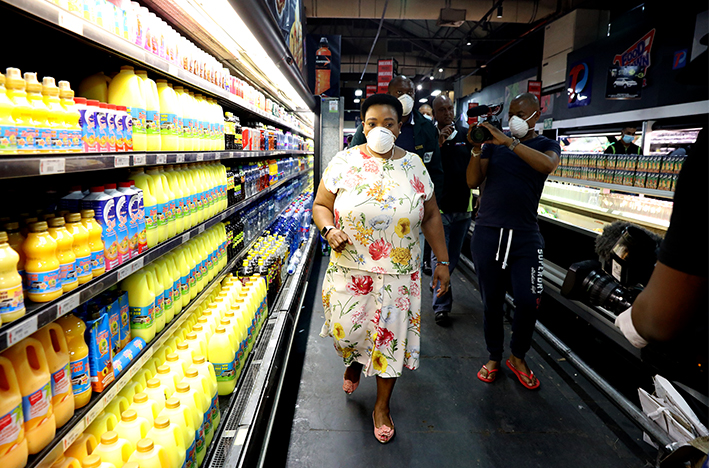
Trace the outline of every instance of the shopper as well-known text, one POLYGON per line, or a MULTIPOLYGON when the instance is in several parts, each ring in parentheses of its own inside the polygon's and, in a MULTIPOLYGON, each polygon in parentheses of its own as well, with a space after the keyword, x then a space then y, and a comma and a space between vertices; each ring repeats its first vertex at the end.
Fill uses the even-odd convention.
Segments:
POLYGON ((434 117, 433 110, 431 106, 427 104, 422 104, 418 109, 421 114, 430 121, 434 122, 434 117))
MULTIPOLYGON (((450 262, 449 271, 451 275, 457 264, 465 238, 471 223, 472 199, 472 193, 466 182, 466 169, 469 161, 472 144, 467 141, 465 128, 459 123, 455 123, 455 111, 453 103, 447 96, 439 95, 433 102, 434 115, 440 134, 439 138, 444 174, 443 196, 439 203, 445 235, 448 257, 450 262)), ((450 321, 448 316, 453 306, 452 287, 446 294, 440 297, 434 295, 432 306, 435 317, 435 322, 440 325, 446 325, 450 321)), ((431 265, 435 270, 437 263, 437 257, 432 253, 431 258, 431 265)))
POLYGON ((499 369, 503 353, 504 330, 503 325, 503 307, 507 277, 511 280, 515 308, 512 326, 511 349, 512 353, 506 363, 525 387, 531 389, 539 387, 539 381, 529 369, 524 359, 530 345, 542 292, 543 251, 544 243, 537 224, 537 208, 547 175, 554 171, 559 161, 560 147, 557 142, 536 134, 534 127, 540 116, 539 102, 533 94, 525 93, 513 98, 508 112, 511 137, 486 122, 481 123, 493 136, 481 149, 481 144, 474 144, 466 174, 469 188, 476 188, 485 180, 485 189, 477 215, 471 243, 471 250, 478 277, 484 308, 484 333, 490 359, 477 374, 479 379, 485 382, 493 382, 499 369))
POLYGON ((621 131, 620 139, 615 141, 606 148, 605 153, 620 154, 641 154, 641 148, 637 145, 633 143, 637 129, 636 127, 628 125, 622 128, 621 131))
POLYGON ((333 250, 323 285, 323 304, 326 318, 320 336, 332 336, 338 355, 342 357, 346 368, 343 380, 343 390, 350 395, 357 388, 362 371, 367 376, 376 375, 377 397, 373 413, 375 437, 383 444, 394 436, 394 424, 390 415, 389 403, 394 385, 404 367, 414 370, 419 366, 420 344, 420 258, 419 229, 423 231, 441 262, 433 276, 438 288, 437 293, 440 297, 447 292, 449 285, 448 261, 444 239, 444 233, 431 179, 426 169, 417 156, 393 144, 401 130, 402 107, 400 101, 388 94, 375 94, 362 104, 361 116, 364 123, 366 143, 338 153, 327 166, 319 186, 313 208, 313 219, 333 250))

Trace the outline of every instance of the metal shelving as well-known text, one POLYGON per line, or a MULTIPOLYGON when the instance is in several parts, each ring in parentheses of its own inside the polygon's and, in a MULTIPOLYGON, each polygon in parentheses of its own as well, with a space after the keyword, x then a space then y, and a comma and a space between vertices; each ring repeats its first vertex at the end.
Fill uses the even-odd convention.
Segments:
POLYGON ((26 315, 18 320, 0 328, 0 351, 4 350, 48 324, 59 318, 95 296, 115 285, 134 272, 163 256, 181 245, 254 202, 273 192, 286 183, 313 170, 307 169, 298 173, 285 178, 272 186, 230 207, 226 210, 193 228, 174 237, 158 245, 147 252, 125 263, 118 268, 103 275, 49 303, 26 303, 26 315))
POLYGON ((119 168, 171 164, 175 164, 234 159, 245 159, 272 158, 293 155, 311 155, 313 151, 285 150, 273 151, 224 151, 192 152, 152 152, 94 153, 62 153, 15 155, 4 156, 0 161, 0 179, 4 179, 54 174, 86 172, 119 168))
POLYGON ((607 189, 629 193, 646 195, 665 198, 673 198, 674 192, 670 191, 660 190, 614 184, 592 181, 554 176, 548 176, 548 181, 561 182, 577 185, 596 188, 607 189))

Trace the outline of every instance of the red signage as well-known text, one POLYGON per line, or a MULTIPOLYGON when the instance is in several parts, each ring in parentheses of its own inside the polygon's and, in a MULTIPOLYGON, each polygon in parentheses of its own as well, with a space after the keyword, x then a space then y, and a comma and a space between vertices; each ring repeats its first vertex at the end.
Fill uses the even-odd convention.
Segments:
MULTIPOLYGON (((470 117, 469 115, 468 120, 468 126, 473 126, 478 124, 478 117, 470 117)), ((468 110, 469 110, 475 107, 478 107, 479 104, 476 102, 469 102, 468 105, 468 110)))
POLYGON ((367 85, 366 88, 366 95, 365 99, 377 93, 377 86, 375 85, 367 85))
POLYGON ((389 59, 385 60, 378 60, 378 70, 377 89, 377 93, 387 93, 388 87, 389 82, 393 79, 394 69, 394 63, 393 59, 389 59))
POLYGON ((530 80, 529 82, 528 80, 528 92, 536 96, 539 102, 541 102, 541 95, 542 83, 543 82, 539 81, 530 80))

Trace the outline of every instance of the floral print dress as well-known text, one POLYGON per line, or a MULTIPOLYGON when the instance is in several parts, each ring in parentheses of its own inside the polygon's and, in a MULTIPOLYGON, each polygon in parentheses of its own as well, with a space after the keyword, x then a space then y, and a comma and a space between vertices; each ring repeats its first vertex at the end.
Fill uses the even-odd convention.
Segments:
POLYGON ((334 206, 335 226, 349 236, 352 242, 340 254, 333 251, 323 285, 323 302, 326 319, 320 336, 333 336, 336 349, 347 367, 354 362, 362 363, 366 376, 399 377, 404 367, 412 369, 418 368, 420 348, 420 274, 421 252, 419 234, 424 215, 424 202, 432 198, 434 188, 424 164, 416 154, 407 153, 401 159, 389 160, 372 157, 355 147, 338 153, 329 164, 323 175, 324 188, 336 195, 334 206))

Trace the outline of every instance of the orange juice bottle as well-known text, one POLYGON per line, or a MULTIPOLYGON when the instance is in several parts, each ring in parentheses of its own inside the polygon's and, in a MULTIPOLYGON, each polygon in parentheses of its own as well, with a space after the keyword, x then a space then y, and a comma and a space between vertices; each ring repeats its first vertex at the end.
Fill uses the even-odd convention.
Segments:
POLYGON ((66 152, 68 149, 64 144, 62 137, 66 129, 64 120, 65 118, 65 111, 61 104, 59 96, 59 89, 56 85, 54 77, 44 77, 42 81, 42 94, 44 103, 48 109, 47 119, 49 124, 50 134, 50 139, 48 143, 49 149, 53 152, 66 152))
POLYGON ((86 457, 82 462, 82 468, 117 468, 113 464, 106 462, 102 462, 101 458, 97 454, 93 454, 86 457))
POLYGON ((68 346, 64 332, 61 326, 56 323, 51 323, 36 332, 33 336, 42 343, 47 360, 51 377, 52 403, 57 427, 61 427, 70 420, 74 413, 74 399, 71 382, 70 357, 68 346))
POLYGON ((62 292, 60 277, 60 264, 56 255, 57 243, 47 231, 48 227, 45 221, 32 223, 27 239, 23 245, 23 249, 26 256, 26 262, 25 267, 28 285, 28 298, 35 302, 49 302, 61 296, 62 292))
POLYGON ((68 314, 58 319, 56 323, 61 326, 66 337, 70 361, 71 382, 75 407, 80 408, 86 405, 90 400, 92 393, 92 388, 90 383, 89 366, 89 354, 88 347, 84 340, 85 324, 83 321, 72 314, 68 314))
POLYGON ((170 462, 167 451, 165 448, 155 444, 150 438, 143 438, 136 445, 136 450, 130 457, 129 461, 136 462, 140 465, 140 468, 170 468, 170 462))
POLYGON ((82 468, 80 462, 76 458, 70 457, 65 456, 65 454, 61 454, 57 459, 51 466, 51 468, 82 468))
POLYGON ((36 152, 35 139, 37 132, 33 118, 33 109, 30 103, 27 99, 26 87, 26 83, 22 77, 20 69, 15 68, 7 68, 6 73, 6 93, 14 105, 12 114, 17 130, 17 151, 20 153, 32 153, 36 152))
POLYGON ((18 253, 12 248, 8 242, 8 236, 6 232, 0 230, 0 323, 9 323, 25 315, 24 299, 22 289, 22 280, 17 268, 20 258, 18 253))
POLYGON ((20 388, 12 362, 6 358, 0 356, 0 409, 2 429, 0 440, 0 466, 7 468, 23 468, 27 462, 28 456, 28 446, 25 438, 23 412, 22 407, 23 401, 20 388))
POLYGON ((48 232, 57 243, 57 256, 60 266, 60 279, 63 292, 68 292, 77 288, 78 286, 77 267, 76 256, 73 249, 73 236, 66 230, 64 218, 59 217, 50 219, 48 232))
POLYGON ((17 129, 14 120, 12 116, 12 112, 14 105, 8 96, 5 86, 5 76, 0 73, 0 154, 13 154, 17 152, 17 129))
POLYGON ((12 362, 16 375, 20 375, 19 386, 21 390, 25 432, 28 445, 28 454, 35 454, 42 450, 54 438, 56 431, 56 424, 51 401, 51 393, 50 374, 45 354, 41 343, 32 337, 26 338, 4 352, 4 356, 12 362))
POLYGON ((93 435, 88 433, 84 433, 64 452, 64 456, 74 458, 81 463, 84 459, 91 455, 98 443, 93 435))
POLYGON ((66 228, 73 237, 73 249, 76 256, 78 281, 80 285, 89 282, 93 277, 91 261, 91 252, 88 241, 89 237, 89 233, 82 223, 80 213, 70 213, 65 217, 66 223, 66 228))
POLYGON ((80 118, 80 114, 74 102, 74 93, 68 81, 62 81, 58 82, 60 102, 64 111, 64 116, 63 120, 66 133, 62 137, 63 143, 66 149, 70 152, 83 152, 82 129, 79 124, 80 118))
POLYGON ((121 468, 128 460, 133 450, 132 444, 129 441, 119 437, 117 432, 113 431, 107 431, 101 435, 101 441, 98 446, 94 449, 92 455, 98 455, 103 463, 111 463, 117 468, 121 468))
POLYGON ((102 229, 99 223, 96 222, 94 210, 86 209, 81 211, 81 222, 88 232, 88 242, 91 255, 91 269, 93 278, 97 277, 105 273, 105 267, 104 244, 102 238, 102 229))
POLYGON ((44 102, 41 92, 42 86, 37 79, 37 74, 32 72, 25 72, 24 79, 26 83, 26 87, 27 99, 33 107, 33 118, 37 132, 35 143, 36 150, 40 152, 51 152, 51 127, 48 119, 49 109, 44 102))

